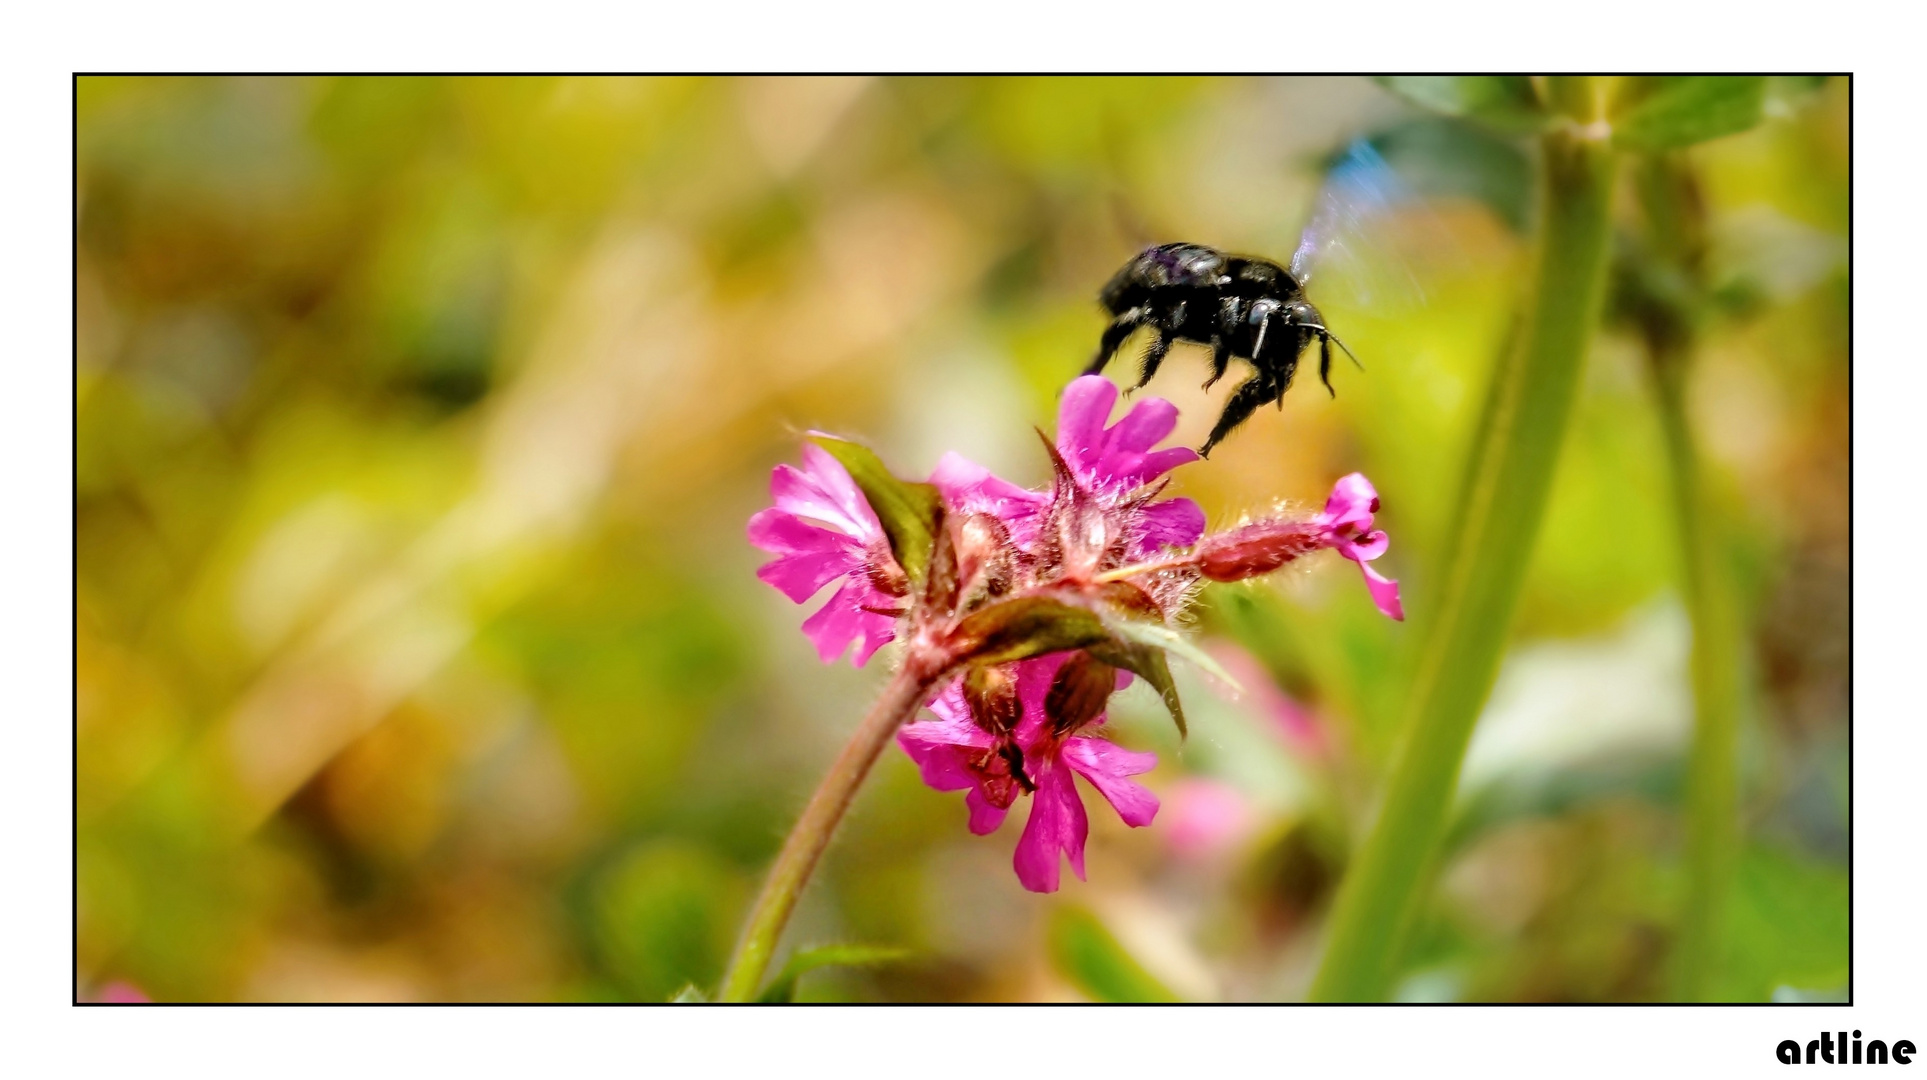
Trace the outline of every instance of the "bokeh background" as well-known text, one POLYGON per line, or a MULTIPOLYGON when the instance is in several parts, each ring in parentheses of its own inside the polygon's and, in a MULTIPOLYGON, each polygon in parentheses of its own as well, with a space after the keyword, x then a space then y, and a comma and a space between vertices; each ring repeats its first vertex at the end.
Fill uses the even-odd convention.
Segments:
MULTIPOLYGON (((1482 388, 1507 335, 1524 275, 1534 187, 1531 146, 1422 114, 1367 80, 81 79, 77 90, 76 996, 126 981, 157 1000, 664 1000, 686 983, 713 984, 766 862, 888 665, 824 667, 796 628, 807 613, 756 580, 743 525, 810 427, 862 437, 907 475, 954 449, 1026 483, 1048 478, 1035 438, 1104 326, 1094 291, 1139 246, 1177 238, 1286 258, 1335 152, 1371 136, 1411 196, 1362 218, 1310 292, 1369 370, 1335 369, 1335 401, 1312 378, 1174 483, 1220 523, 1285 500, 1311 505, 1354 468, 1376 481, 1408 610, 1424 610, 1482 388)), ((802 1000, 1297 999, 1309 981, 1327 905, 1373 803, 1417 639, 1373 611, 1353 567, 1333 558, 1273 582, 1208 591, 1198 631, 1245 685, 1243 696, 1182 673, 1193 734, 1182 744, 1141 686, 1113 706, 1115 738, 1159 753, 1157 824, 1131 831, 1094 806, 1089 880, 1047 897, 1024 893, 1008 866, 1020 819, 985 839, 893 749, 867 785, 787 939, 900 946, 898 962, 807 975, 802 1000)), ((1446 858, 1397 993, 1404 1001, 1662 999, 1682 888, 1680 786, 1693 703, 1664 453, 1640 338, 1612 324, 1597 338, 1513 640, 1466 766, 1446 858)), ((1712 289, 1689 398, 1746 630, 1743 830, 1716 973, 1717 995, 1742 1000, 1843 998, 1848 976, 1848 85, 1776 80, 1762 126, 1688 152, 1707 199, 1712 289)), ((1180 344, 1150 390, 1184 408, 1180 439, 1201 442, 1229 385, 1202 393, 1203 351, 1180 344)))

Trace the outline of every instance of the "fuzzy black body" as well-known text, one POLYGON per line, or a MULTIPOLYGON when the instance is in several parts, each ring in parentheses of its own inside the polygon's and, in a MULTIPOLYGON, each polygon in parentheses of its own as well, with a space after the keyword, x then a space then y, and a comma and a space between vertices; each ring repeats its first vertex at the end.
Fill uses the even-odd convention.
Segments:
POLYGON ((1139 388, 1152 379, 1175 340, 1204 344, 1212 349, 1212 373, 1207 388, 1224 376, 1233 356, 1250 362, 1256 373, 1235 390, 1200 453, 1204 455, 1262 405, 1281 401, 1295 373, 1300 354, 1316 339, 1322 344, 1320 375, 1329 392, 1330 336, 1318 311, 1306 301, 1302 283, 1282 266, 1266 260, 1231 255, 1197 244, 1175 243, 1148 248, 1122 267, 1100 292, 1100 300, 1113 319, 1086 374, 1099 373, 1130 334, 1147 325, 1158 333, 1143 356, 1139 388))

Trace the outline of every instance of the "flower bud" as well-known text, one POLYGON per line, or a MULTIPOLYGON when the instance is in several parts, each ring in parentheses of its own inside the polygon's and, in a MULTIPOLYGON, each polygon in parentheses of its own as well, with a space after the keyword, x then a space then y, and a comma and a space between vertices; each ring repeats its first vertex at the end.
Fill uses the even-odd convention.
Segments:
POLYGON ((1015 576, 1012 554, 1015 549, 1008 527, 997 517, 984 513, 974 513, 963 517, 957 527, 955 542, 959 578, 966 591, 980 587, 989 596, 1001 596, 1011 589, 1015 576))
POLYGON ((1319 529, 1313 523, 1288 521, 1261 521, 1203 538, 1195 548, 1191 557, 1202 575, 1214 581, 1234 582, 1274 571, 1296 558, 1327 546, 1319 529))

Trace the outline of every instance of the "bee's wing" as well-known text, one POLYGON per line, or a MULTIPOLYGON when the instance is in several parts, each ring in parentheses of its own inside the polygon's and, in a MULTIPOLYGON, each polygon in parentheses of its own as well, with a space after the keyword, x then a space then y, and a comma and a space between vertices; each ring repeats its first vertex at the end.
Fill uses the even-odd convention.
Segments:
POLYGON ((1417 197, 1385 161, 1367 138, 1354 141, 1329 167, 1288 269, 1301 285, 1341 263, 1354 300, 1362 303, 1396 302, 1415 307, 1424 304, 1425 291, 1408 262, 1392 248, 1398 214, 1417 205, 1417 197))

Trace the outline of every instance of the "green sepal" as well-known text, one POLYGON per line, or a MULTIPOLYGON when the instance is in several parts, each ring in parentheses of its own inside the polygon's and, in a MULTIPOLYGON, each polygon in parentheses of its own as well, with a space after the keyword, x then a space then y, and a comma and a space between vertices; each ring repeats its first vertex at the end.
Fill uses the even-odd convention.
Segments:
POLYGON ((854 944, 830 944, 797 951, 792 955, 779 974, 757 999, 760 1003, 789 1003, 794 1001, 797 983, 802 975, 819 968, 835 966, 872 966, 896 961, 908 956, 907 950, 891 947, 854 944))
POLYGON ((1188 727, 1166 657, 1162 650, 1118 636, 1091 647, 1087 651, 1095 658, 1109 665, 1129 671, 1143 679, 1157 692, 1179 731, 1181 739, 1188 738, 1188 727))
POLYGON ((1157 692, 1182 736, 1188 737, 1188 727, 1166 654, 1176 653, 1236 690, 1240 686, 1223 667, 1184 636, 1164 625, 1150 599, 1129 583, 1114 583, 1103 588, 1094 604, 1035 595, 1016 598, 984 607, 960 622, 952 640, 960 658, 975 666, 1003 664, 1056 652, 1083 649, 1095 659, 1140 676, 1157 692))
POLYGON ((896 560, 914 587, 921 585, 935 537, 942 524, 944 511, 940 493, 932 484, 904 481, 890 473, 880 458, 866 446, 820 433, 812 433, 807 438, 830 454, 845 467, 878 518, 896 560))
POLYGON ((1138 620, 1112 619, 1108 624, 1114 633, 1133 642, 1174 654, 1194 664, 1235 692, 1242 693, 1242 685, 1211 656, 1200 648, 1188 637, 1160 623, 1149 623, 1138 620))
POLYGON ((1626 79, 1614 101, 1611 120, 1615 145, 1627 149, 1654 151, 1673 149, 1748 130, 1763 117, 1767 86, 1764 76, 1647 76, 1626 79))
POLYGON ((685 985, 669 999, 670 1003, 682 1004, 687 1003, 709 1003, 709 997, 693 982, 685 985))
POLYGON ((975 664, 997 664, 1008 663, 1050 653, 1090 647, 1110 639, 1111 635, 1103 620, 1093 609, 1047 596, 1023 596, 987 605, 961 620, 951 638, 960 656, 975 664))
POLYGON ((1492 127, 1513 132, 1533 132, 1547 127, 1549 116, 1529 76, 1400 76, 1380 77, 1375 80, 1387 89, 1433 112, 1482 122, 1492 127))

